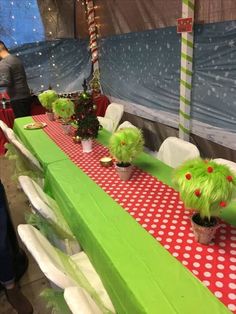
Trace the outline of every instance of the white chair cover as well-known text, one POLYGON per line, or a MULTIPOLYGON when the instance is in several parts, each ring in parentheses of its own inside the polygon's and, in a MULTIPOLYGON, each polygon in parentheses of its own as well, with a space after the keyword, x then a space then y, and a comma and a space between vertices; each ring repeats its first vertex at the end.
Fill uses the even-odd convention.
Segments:
POLYGON ((103 128, 110 132, 113 132, 114 124, 113 120, 103 117, 97 116, 99 117, 97 117, 100 124, 100 126, 101 124, 103 128))
MULTIPOLYGON (((113 124, 111 132, 113 132, 116 130, 119 123, 122 117, 124 110, 124 106, 120 104, 114 103, 110 103, 112 104, 109 104, 106 110, 105 115, 104 117, 98 117, 98 119, 101 125, 105 128, 107 127, 108 123, 105 119, 109 119, 114 122, 113 123, 113 124)), ((110 122, 109 125, 110 127, 110 122)))
POLYGON ((2 130, 5 136, 9 142, 13 142, 11 141, 15 139, 16 140, 17 138, 13 130, 6 125, 5 122, 4 123, 1 119, 0 121, 0 127, 2 130))
POLYGON ((236 176, 236 164, 235 162, 220 158, 215 158, 217 159, 213 159, 216 163, 226 165, 230 168, 231 171, 235 173, 236 176))
MULTIPOLYGON (((18 180, 22 189, 23 190, 32 206, 33 211, 45 218, 45 219, 50 221, 61 229, 65 231, 65 233, 71 236, 71 238, 74 238, 73 234, 72 234, 68 225, 60 213, 60 210, 55 200, 45 193, 42 189, 34 180, 27 176, 19 176, 18 180)), ((53 244, 60 248, 63 251, 70 255, 80 252, 81 248, 79 244, 76 240, 66 239, 62 240, 54 236, 53 239, 53 244)))
POLYGON ((87 255, 83 252, 78 253, 69 257, 67 256, 69 263, 61 257, 59 252, 49 242, 37 229, 30 225, 18 225, 18 232, 21 239, 36 261, 42 271, 49 280, 62 289, 72 286, 80 286, 76 280, 76 267, 85 276, 87 280, 99 296, 105 306, 114 313, 115 311, 110 299, 103 285, 99 276, 90 261, 87 255), (69 268, 72 267, 72 272, 69 268), (75 266, 75 268, 71 266, 75 266))
POLYGON ((66 302, 73 314, 103 314, 96 304, 93 300, 85 290, 79 287, 69 287, 64 290, 64 297, 66 302))
POLYGON ((117 129, 118 130, 120 130, 126 128, 137 128, 137 127, 133 125, 133 124, 128 121, 124 121, 122 124, 121 123, 117 129))
POLYGON ((199 157, 200 155, 198 148, 193 144, 185 141, 181 139, 174 137, 167 137, 161 145, 159 150, 157 154, 157 158, 173 168, 177 167, 187 160, 199 157))
POLYGON ((39 162, 29 150, 20 142, 16 139, 13 139, 11 142, 21 157, 26 161, 29 166, 29 167, 42 173, 43 173, 43 170, 39 162))

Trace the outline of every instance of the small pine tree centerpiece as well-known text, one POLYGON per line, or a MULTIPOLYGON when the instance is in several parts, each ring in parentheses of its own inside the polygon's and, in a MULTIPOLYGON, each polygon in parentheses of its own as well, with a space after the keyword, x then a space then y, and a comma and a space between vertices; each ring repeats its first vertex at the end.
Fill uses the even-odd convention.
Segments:
POLYGON ((173 181, 180 193, 180 197, 184 203, 186 207, 198 212, 192 216, 192 225, 195 237, 197 241, 203 244, 209 244, 213 238, 218 227, 218 219, 216 218, 219 214, 220 210, 224 208, 232 197, 232 193, 236 180, 233 174, 227 166, 219 164, 211 160, 204 160, 200 158, 192 160, 186 162, 174 171, 173 181))
POLYGON ((52 111, 52 107, 54 102, 55 101, 59 98, 58 97, 57 93, 53 90, 51 90, 49 89, 39 94, 38 97, 39 100, 42 105, 46 110, 47 115, 49 120, 54 120, 54 115, 52 111))
POLYGON ((129 179, 132 173, 132 162, 143 150, 144 141, 142 131, 137 128, 124 128, 120 130, 113 133, 110 139, 109 145, 110 153, 114 156, 117 161, 116 166, 117 171, 121 179, 125 181, 129 179))
POLYGON ((79 96, 77 104, 76 114, 77 126, 78 126, 77 131, 77 135, 80 139, 81 137, 81 142, 83 146, 83 151, 86 152, 90 152, 93 148, 89 146, 92 145, 92 139, 97 137, 99 128, 99 122, 95 113, 96 106, 94 105, 93 100, 91 96, 87 91, 87 87, 85 81, 84 83, 84 90, 79 96))

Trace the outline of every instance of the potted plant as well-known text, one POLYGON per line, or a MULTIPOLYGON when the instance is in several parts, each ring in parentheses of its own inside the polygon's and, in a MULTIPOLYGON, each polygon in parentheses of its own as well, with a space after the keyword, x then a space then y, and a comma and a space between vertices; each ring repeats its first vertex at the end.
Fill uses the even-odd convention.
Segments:
POLYGON ((88 153, 92 151, 92 139, 97 137, 99 128, 100 127, 99 122, 95 113, 96 106, 94 105, 93 100, 90 94, 86 91, 86 87, 84 87, 84 91, 79 95, 77 108, 76 111, 77 126, 78 126, 76 135, 81 139, 82 148, 84 152, 88 153))
POLYGON ((185 207, 195 211, 191 219, 192 226, 195 237, 198 242, 204 244, 209 244, 212 240, 219 225, 219 221, 217 217, 219 214, 221 209, 225 207, 232 196, 232 192, 235 184, 236 184, 236 179, 233 174, 227 166, 219 164, 211 160, 205 160, 198 158, 186 162, 174 171, 173 181, 180 193, 180 197, 184 203, 185 207))
POLYGON ((52 110, 52 106, 53 102, 57 100, 58 98, 58 97, 57 93, 53 90, 46 90, 38 95, 38 98, 43 107, 45 107, 47 116, 50 121, 53 121, 54 119, 54 114, 52 110))
POLYGON ((70 99, 64 98, 58 98, 57 100, 53 102, 53 112, 57 115, 62 118, 62 126, 66 134, 69 134, 70 130, 70 122, 69 124, 72 115, 74 114, 74 104, 70 99))
POLYGON ((115 157, 116 161, 116 169, 121 180, 125 181, 129 179, 132 173, 132 162, 143 150, 144 141, 142 131, 137 128, 124 128, 120 130, 113 133, 110 139, 109 145, 110 153, 115 157))

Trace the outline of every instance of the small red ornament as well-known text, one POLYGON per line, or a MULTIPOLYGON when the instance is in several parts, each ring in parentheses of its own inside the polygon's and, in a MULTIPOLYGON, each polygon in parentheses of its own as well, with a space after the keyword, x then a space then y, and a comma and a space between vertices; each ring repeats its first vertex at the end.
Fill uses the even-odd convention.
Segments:
POLYGON ((233 177, 229 175, 229 176, 226 177, 226 179, 230 182, 234 181, 233 180, 233 177))
POLYGON ((198 197, 202 196, 201 195, 201 193, 200 189, 196 189, 194 192, 194 194, 198 197))
POLYGON ((219 205, 222 207, 226 207, 227 205, 228 204, 224 201, 221 201, 219 205))
POLYGON ((208 173, 212 173, 213 172, 213 168, 212 167, 208 167, 207 169, 208 173))
POLYGON ((190 173, 187 173, 185 176, 187 180, 190 180, 191 178, 192 177, 190 173))

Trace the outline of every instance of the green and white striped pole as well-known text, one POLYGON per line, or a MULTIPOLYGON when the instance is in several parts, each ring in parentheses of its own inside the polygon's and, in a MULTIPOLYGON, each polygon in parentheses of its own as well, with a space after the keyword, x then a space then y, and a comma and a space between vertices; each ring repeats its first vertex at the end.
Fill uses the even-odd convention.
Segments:
MULTIPOLYGON (((192 78, 193 51, 193 32, 191 33, 183 32, 181 35, 181 63, 180 86, 180 97, 179 120, 179 138, 189 141, 190 131, 190 122, 191 100, 192 78)), ((182 18, 192 17, 194 23, 194 0, 182 0, 182 18)))

